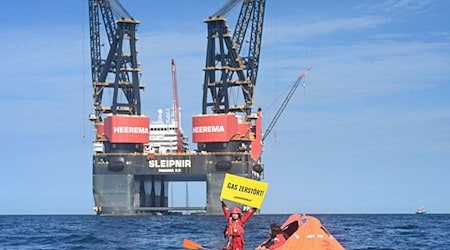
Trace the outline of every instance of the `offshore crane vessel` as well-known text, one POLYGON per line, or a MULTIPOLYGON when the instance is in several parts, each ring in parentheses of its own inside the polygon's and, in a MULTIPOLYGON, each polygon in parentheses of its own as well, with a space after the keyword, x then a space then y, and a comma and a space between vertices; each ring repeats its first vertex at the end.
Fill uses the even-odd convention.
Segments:
POLYGON ((93 163, 93 191, 95 204, 94 211, 101 216, 115 215, 122 216, 160 213, 164 214, 171 211, 188 210, 202 211, 206 214, 214 215, 222 213, 219 198, 225 172, 258 180, 262 179, 263 166, 261 159, 262 146, 261 119, 261 111, 252 112, 260 54, 265 4, 265 0, 243 0, 234 33, 230 34, 225 16, 240 0, 231 0, 215 13, 204 21, 208 28, 207 49, 203 88, 202 113, 192 117, 192 141, 198 145, 194 152, 179 150, 172 152, 148 151, 151 126, 149 117, 141 114, 141 104, 140 91, 145 88, 140 82, 140 71, 137 58, 136 33, 139 22, 132 17, 117 0, 89 0, 90 38, 94 114, 89 117, 95 128, 93 163), (199 181, 206 182, 206 207, 169 207, 168 198, 168 183, 176 181, 199 181), (230 103, 230 95, 236 90, 241 97, 240 103, 230 103), (100 48, 102 44, 110 48, 106 56, 102 57, 100 48), (248 46, 246 55, 241 54, 243 46, 248 46), (101 35, 102 22, 105 29, 101 35), (108 92, 112 98, 105 98, 108 92), (101 41, 106 36, 107 41, 101 41))

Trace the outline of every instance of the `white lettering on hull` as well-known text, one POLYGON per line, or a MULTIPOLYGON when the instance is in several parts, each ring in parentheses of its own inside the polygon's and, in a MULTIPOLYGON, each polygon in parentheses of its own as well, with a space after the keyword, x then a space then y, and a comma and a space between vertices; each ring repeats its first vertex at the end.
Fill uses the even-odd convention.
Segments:
POLYGON ((191 168, 191 160, 149 160, 149 168, 191 168))

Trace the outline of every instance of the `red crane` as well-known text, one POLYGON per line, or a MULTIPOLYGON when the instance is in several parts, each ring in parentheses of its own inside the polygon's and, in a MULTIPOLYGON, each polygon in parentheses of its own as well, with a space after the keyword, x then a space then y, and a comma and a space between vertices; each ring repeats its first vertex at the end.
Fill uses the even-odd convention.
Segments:
POLYGON ((176 64, 174 59, 172 59, 171 64, 172 81, 173 99, 173 105, 174 113, 175 127, 177 142, 177 152, 179 153, 183 151, 182 138, 180 128, 180 114, 178 98, 178 88, 176 70, 176 64))

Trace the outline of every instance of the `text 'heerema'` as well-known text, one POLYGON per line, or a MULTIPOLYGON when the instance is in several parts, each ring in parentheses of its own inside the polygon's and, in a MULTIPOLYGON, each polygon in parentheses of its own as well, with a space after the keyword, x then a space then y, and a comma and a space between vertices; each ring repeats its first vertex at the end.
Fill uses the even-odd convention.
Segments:
POLYGON ((193 133, 203 133, 220 132, 225 132, 224 126, 220 125, 216 125, 218 126, 203 126, 193 127, 193 133))
POLYGON ((113 128, 113 132, 116 134, 149 134, 149 128, 147 127, 139 127, 121 126, 117 126, 113 128))

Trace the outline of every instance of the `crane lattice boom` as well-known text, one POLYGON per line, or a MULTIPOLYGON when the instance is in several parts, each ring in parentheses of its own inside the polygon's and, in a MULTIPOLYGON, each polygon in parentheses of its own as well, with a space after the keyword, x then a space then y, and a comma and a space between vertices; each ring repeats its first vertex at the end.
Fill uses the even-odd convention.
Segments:
POLYGON ((203 94, 203 102, 202 113, 207 114, 209 110, 213 113, 218 114, 231 112, 244 114, 244 116, 250 115, 253 107, 254 91, 259 64, 263 22, 265 5, 265 0, 249 0, 243 1, 236 27, 233 35, 230 34, 226 19, 223 15, 227 13, 239 1, 231 0, 221 9, 214 15, 205 20, 208 26, 208 37, 206 61, 204 70, 205 72, 203 94), (235 89, 242 93, 242 103, 230 104, 231 91, 235 89), (242 55, 241 52, 244 45, 248 46, 248 55, 242 55), (243 42, 248 39, 248 43, 243 42))
POLYGON ((173 100, 174 118, 175 122, 175 126, 177 141, 177 152, 183 152, 182 137, 180 129, 180 113, 178 97, 178 87, 176 69, 176 64, 174 59, 172 59, 171 64, 172 82, 173 100))
POLYGON ((306 75, 312 68, 310 67, 305 71, 300 74, 296 81, 293 85, 285 99, 272 120, 268 126, 262 138, 263 142, 267 136, 268 136, 286 107, 291 98, 302 80, 306 75))

